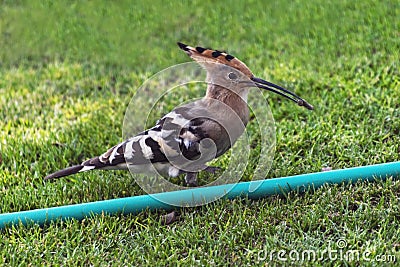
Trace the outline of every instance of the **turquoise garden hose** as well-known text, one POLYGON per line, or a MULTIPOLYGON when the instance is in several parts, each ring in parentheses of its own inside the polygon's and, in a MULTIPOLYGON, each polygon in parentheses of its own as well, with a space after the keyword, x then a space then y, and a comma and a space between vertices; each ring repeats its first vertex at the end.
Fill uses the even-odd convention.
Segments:
POLYGON ((385 179, 390 176, 395 177, 400 177, 400 162, 394 162, 322 172, 298 175, 294 176, 233 184, 205 187, 146 195, 78 204, 9 213, 0 214, 0 229, 12 225, 36 223, 40 225, 57 220, 67 220, 73 218, 79 220, 89 216, 103 213, 111 215, 114 214, 136 214, 144 210, 154 210, 158 209, 171 210, 176 206, 166 203, 180 203, 180 206, 192 206, 195 204, 207 203, 218 198, 225 192, 224 198, 231 199, 238 197, 261 198, 294 190, 305 190, 310 186, 317 188, 325 184, 335 184, 345 182, 354 182, 361 180, 385 179))

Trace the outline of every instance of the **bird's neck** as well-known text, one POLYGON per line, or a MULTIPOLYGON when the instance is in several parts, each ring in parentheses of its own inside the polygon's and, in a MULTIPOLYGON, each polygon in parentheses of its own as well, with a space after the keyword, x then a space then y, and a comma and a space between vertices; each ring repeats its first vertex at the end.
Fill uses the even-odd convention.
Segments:
POLYGON ((244 125, 247 125, 249 118, 249 110, 247 104, 248 88, 241 88, 238 92, 234 92, 231 90, 218 85, 213 84, 209 84, 207 90, 206 96, 204 98, 205 101, 212 102, 216 102, 212 100, 217 100, 230 107, 239 117, 242 121, 244 125))

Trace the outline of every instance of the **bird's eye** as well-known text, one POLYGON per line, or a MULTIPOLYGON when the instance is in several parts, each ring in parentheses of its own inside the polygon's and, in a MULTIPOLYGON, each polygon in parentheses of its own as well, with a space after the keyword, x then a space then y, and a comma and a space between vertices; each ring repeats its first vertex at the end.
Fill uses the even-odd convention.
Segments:
POLYGON ((238 78, 236 74, 232 72, 231 71, 228 75, 228 78, 231 80, 236 80, 238 78))

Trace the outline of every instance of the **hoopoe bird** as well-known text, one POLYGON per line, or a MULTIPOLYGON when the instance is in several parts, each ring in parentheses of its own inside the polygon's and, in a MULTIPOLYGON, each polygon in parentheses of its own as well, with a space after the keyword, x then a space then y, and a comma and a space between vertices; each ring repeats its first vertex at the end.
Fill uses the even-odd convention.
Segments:
POLYGON ((81 164, 63 169, 46 176, 45 181, 91 170, 113 170, 128 169, 137 173, 155 172, 167 177, 175 177, 185 173, 185 181, 188 186, 198 186, 197 175, 200 171, 214 172, 217 168, 205 165, 210 161, 222 155, 231 148, 244 131, 249 119, 249 109, 247 103, 247 97, 251 87, 256 87, 276 93, 312 111, 313 106, 294 93, 282 87, 254 76, 250 69, 241 61, 233 56, 224 52, 200 47, 194 47, 178 42, 178 46, 190 57, 204 68, 207 73, 206 79, 207 85, 206 95, 201 99, 177 107, 156 122, 155 126, 136 135, 111 148, 101 155, 85 161, 81 164))

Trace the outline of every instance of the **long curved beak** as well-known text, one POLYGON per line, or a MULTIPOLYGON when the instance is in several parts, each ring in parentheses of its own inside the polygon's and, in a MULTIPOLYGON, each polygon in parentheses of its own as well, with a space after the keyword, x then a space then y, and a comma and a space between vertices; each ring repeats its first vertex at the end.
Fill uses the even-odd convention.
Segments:
POLYGON ((260 78, 252 77, 251 79, 255 84, 259 89, 260 88, 273 92, 291 100, 296 103, 300 106, 303 106, 309 110, 313 110, 315 108, 305 100, 300 97, 294 93, 282 87, 272 83, 264 80, 260 78))

